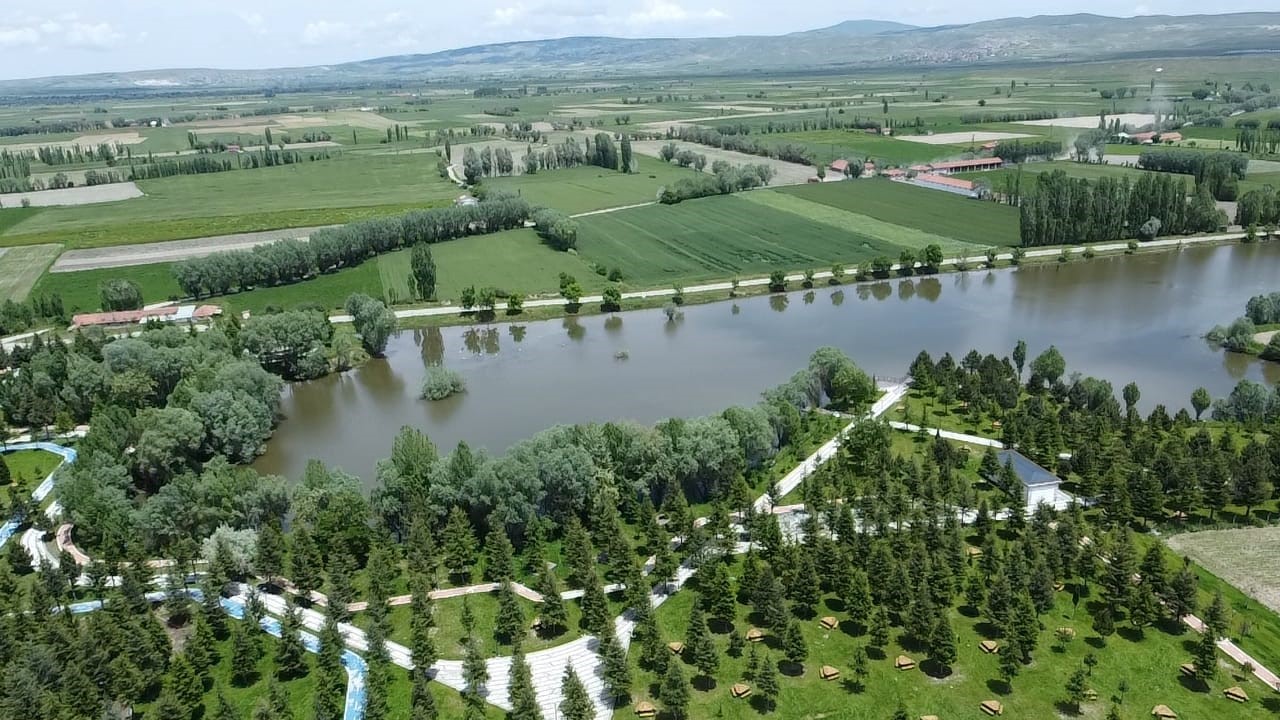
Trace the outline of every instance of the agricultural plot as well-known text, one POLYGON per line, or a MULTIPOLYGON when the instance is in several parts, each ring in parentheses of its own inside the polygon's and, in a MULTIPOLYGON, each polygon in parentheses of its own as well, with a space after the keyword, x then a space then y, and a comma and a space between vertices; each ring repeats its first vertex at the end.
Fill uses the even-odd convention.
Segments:
POLYGON ((31 207, 57 207, 90 205, 123 201, 142 197, 143 193, 133 181, 92 186, 81 186, 59 189, 5 194, 0 201, 16 206, 26 204, 31 207))
POLYGON ((865 215, 805 199, 796 195, 766 190, 744 193, 740 197, 745 200, 817 222, 826 224, 837 230, 852 230, 901 247, 919 250, 930 244, 938 244, 948 256, 967 256, 981 253, 985 247, 912 228, 887 222, 865 215))
POLYGON ((269 244, 282 239, 305 239, 321 227, 301 228, 173 241, 66 251, 60 255, 49 271, 54 273, 174 262, 225 251, 250 249, 258 245, 269 244))
POLYGON ((995 203, 972 200, 960 196, 897 182, 876 179, 822 184, 779 190, 808 200, 865 215, 887 222, 987 247, 995 245, 1014 245, 1019 241, 1018 214, 1015 209, 995 203))
POLYGON ((880 164, 905 165, 934 161, 959 155, 971 149, 968 144, 930 144, 908 141, 904 139, 871 134, 858 130, 831 130, 788 133, 760 136, 768 141, 778 144, 793 143, 807 146, 814 160, 825 164, 839 158, 860 159, 869 158, 880 164))
MULTIPOLYGON (((1020 171, 1024 174, 1023 181, 1031 181, 1038 174, 1061 170, 1071 177, 1082 178, 1093 181, 1104 177, 1116 179, 1127 177, 1132 181, 1149 172, 1135 167, 1096 163, 1081 163, 1066 161, 1027 163, 1020 166, 1014 166, 995 170, 956 174, 956 177, 971 180, 986 180, 996 190, 1000 190, 1005 178, 1016 175, 1020 171)), ((1185 176, 1190 184, 1194 181, 1191 176, 1185 176)))
MULTIPOLYGON (((438 270, 437 300, 457 302, 465 286, 491 287, 523 294, 558 293, 560 272, 564 272, 574 276, 586 292, 602 290, 606 282, 578 255, 555 251, 545 245, 533 230, 516 230, 437 243, 431 247, 438 270)), ((410 251, 402 250, 377 257, 376 264, 383 295, 388 301, 401 303, 413 300, 410 285, 410 251)), ((326 278, 319 278, 311 283, 325 283, 326 278)))
POLYGON ((784 212, 732 195, 687 201, 674 206, 658 205, 581 218, 578 249, 584 259, 609 267, 619 266, 630 284, 648 287, 725 278, 741 274, 762 274, 778 269, 793 271, 809 267, 825 269, 834 262, 855 263, 881 255, 897 256, 901 247, 874 237, 784 212))
POLYGON ((1168 545, 1176 551, 1189 557, 1208 570, 1272 610, 1280 612, 1280 568, 1274 560, 1280 556, 1280 527, 1266 527, 1228 530, 1214 530, 1172 535, 1167 540, 1168 545))
MULTIPOLYGON (((708 162, 706 171, 710 172, 712 164, 718 160, 723 160, 733 165, 760 164, 768 165, 774 169, 775 174, 771 184, 776 185, 787 185, 804 183, 816 176, 816 170, 812 167, 780 160, 720 149, 694 143, 676 142, 677 149, 688 149, 707 158, 708 162)), ((658 159, 662 146, 666 145, 668 141, 638 141, 633 143, 634 153, 658 159)))
MULTIPOLYGON (((64 307, 68 313, 99 311, 100 305, 99 285, 106 281, 119 278, 131 280, 139 285, 144 302, 148 304, 179 298, 183 294, 173 277, 171 263, 163 263, 135 267, 115 268, 58 273, 46 273, 35 282, 33 292, 37 294, 58 294, 62 298, 64 307)), ((11 254, 31 249, 30 247, 10 248, 0 259, 0 265, 11 254)))
POLYGON ((0 253, 0 299, 20 300, 26 298, 49 266, 59 254, 62 246, 55 244, 45 244, 5 249, 0 253))
POLYGON ((654 158, 638 157, 636 173, 624 174, 592 166, 546 171, 531 175, 495 178, 484 181, 489 187, 518 193, 533 204, 546 206, 571 214, 575 214, 622 206, 655 201, 660 188, 672 184, 680 178, 696 173, 694 169, 681 168, 654 158))
POLYGON ((147 196, 123 202, 80 208, 48 208, 0 237, 0 246, 57 241, 74 248, 97 247, 336 223, 418 207, 445 204, 456 195, 456 188, 437 174, 434 155, 368 157, 352 153, 319 162, 143 181, 138 184, 147 196))

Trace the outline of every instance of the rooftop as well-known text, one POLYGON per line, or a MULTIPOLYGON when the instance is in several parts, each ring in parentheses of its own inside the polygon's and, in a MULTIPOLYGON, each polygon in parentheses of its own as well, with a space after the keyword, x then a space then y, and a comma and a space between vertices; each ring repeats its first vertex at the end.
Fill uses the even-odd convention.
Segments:
POLYGON ((1006 462, 1011 462, 1014 472, 1026 487, 1054 484, 1060 484, 1060 479, 1055 475, 1020 453, 1013 450, 1001 450, 996 454, 1002 467, 1006 462))
POLYGON ((996 157, 991 158, 977 158, 969 160, 963 160, 932 163, 931 166, 933 170, 947 170, 966 167, 975 167, 998 166, 1003 165, 1003 159, 996 157))
POLYGON ((915 177, 915 181, 963 190, 970 191, 974 188, 973 182, 967 180, 929 173, 920 173, 915 177))

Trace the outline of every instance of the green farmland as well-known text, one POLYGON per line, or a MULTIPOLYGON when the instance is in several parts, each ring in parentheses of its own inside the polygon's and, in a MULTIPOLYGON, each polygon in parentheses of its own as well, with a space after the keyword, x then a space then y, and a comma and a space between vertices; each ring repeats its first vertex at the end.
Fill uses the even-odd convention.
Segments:
POLYGON ((683 169, 656 159, 636 155, 638 170, 631 174, 622 174, 591 166, 541 172, 537 174, 498 178, 487 181, 487 185, 496 189, 518 192, 531 203, 552 207, 569 214, 575 214, 615 207, 656 201, 660 187, 670 185, 680 178, 698 172, 691 169, 683 169))
POLYGON ((985 247, 1017 244, 1018 240, 1018 212, 1012 208, 994 203, 977 201, 951 194, 891 181, 875 179, 801 186, 778 190, 804 199, 872 217, 882 221, 950 237, 956 240, 985 247))
POLYGON ((13 299, 22 299, 26 297, 61 251, 61 246, 56 244, 42 244, 23 247, 0 249, 0 298, 13 299))

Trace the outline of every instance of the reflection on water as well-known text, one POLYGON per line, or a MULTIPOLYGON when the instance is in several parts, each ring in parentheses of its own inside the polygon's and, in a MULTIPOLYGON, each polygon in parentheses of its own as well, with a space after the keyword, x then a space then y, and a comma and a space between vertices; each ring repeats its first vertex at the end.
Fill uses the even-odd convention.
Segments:
POLYGON ((342 375, 290 386, 283 397, 285 419, 256 467, 298 478, 307 459, 315 457, 369 478, 401 425, 420 427, 446 452, 462 439, 495 452, 552 424, 616 419, 653 420, 715 412, 733 404, 754 402, 762 390, 786 380, 819 345, 839 346, 871 373, 899 377, 922 347, 935 355, 978 350, 1007 355, 1019 338, 1027 340, 1032 356, 1053 343, 1061 349, 1071 369, 1105 378, 1117 388, 1134 379, 1141 387, 1144 412, 1160 402, 1173 409, 1188 405, 1190 392, 1200 385, 1221 397, 1241 378, 1280 382, 1280 365, 1224 353, 1202 340, 1206 329, 1240 315, 1248 296, 1272 290, 1280 271, 1280 243, 1095 259, 1085 262, 887 280, 797 292, 804 305, 788 312, 789 295, 747 298, 721 303, 682 308, 671 321, 659 310, 502 325, 403 331, 391 340, 386 357, 342 375), (468 392, 436 403, 419 400, 419 390, 428 365, 445 365, 465 375, 468 392), (621 350, 630 354, 627 363, 614 360, 621 350))

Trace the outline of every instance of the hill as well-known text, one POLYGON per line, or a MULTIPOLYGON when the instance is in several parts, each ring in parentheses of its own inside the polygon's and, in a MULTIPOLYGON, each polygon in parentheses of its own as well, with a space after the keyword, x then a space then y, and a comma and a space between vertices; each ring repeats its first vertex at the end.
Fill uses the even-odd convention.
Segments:
POLYGON ((399 55, 328 66, 247 71, 186 69, 103 74, 0 82, 0 94, 41 95, 97 91, 148 90, 166 91, 273 87, 285 89, 431 79, 452 79, 465 82, 531 77, 600 78, 654 75, 819 71, 880 67, 918 67, 1188 56, 1208 56, 1280 52, 1280 13, 1238 13, 1234 14, 1117 18, 1086 14, 1008 18, 962 25, 919 27, 879 21, 856 20, 821 29, 779 36, 633 39, 605 37, 574 37, 484 45, 425 54, 399 55))

